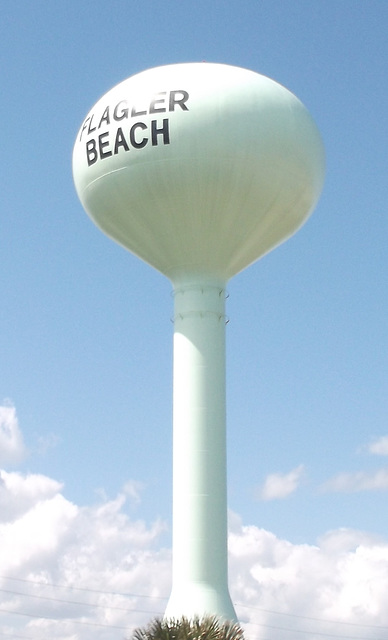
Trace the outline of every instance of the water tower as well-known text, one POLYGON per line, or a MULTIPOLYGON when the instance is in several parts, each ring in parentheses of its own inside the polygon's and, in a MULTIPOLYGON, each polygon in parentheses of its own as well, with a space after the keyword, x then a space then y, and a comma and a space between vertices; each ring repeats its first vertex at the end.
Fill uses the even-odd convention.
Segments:
POLYGON ((220 64, 194 63, 165 66, 144 71, 118 84, 98 101, 84 120, 76 139, 73 156, 73 173, 77 193, 87 213, 106 234, 171 279, 174 295, 173 425, 173 586, 166 612, 167 618, 211 614, 233 620, 236 616, 228 591, 227 564, 226 430, 225 399, 225 288, 228 280, 293 234, 305 221, 316 204, 324 179, 324 151, 317 128, 302 103, 288 90, 268 78, 248 70, 220 64))

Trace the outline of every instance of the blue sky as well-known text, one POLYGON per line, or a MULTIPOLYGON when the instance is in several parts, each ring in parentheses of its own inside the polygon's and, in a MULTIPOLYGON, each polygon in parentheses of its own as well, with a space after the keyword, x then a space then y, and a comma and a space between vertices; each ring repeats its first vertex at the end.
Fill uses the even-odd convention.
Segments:
MULTIPOLYGON (((326 581, 326 566, 340 567, 338 548, 350 564, 365 553, 366 561, 354 569, 356 577, 387 587, 388 523, 386 504, 388 488, 387 197, 387 45, 388 5, 381 0, 261 1, 100 2, 3 0, 0 23, 2 154, 0 246, 0 448, 2 523, 0 533, 12 545, 0 561, 0 574, 24 580, 79 584, 85 588, 169 596, 171 502, 172 297, 169 281, 103 235, 83 212, 72 183, 71 156, 75 136, 89 108, 110 88, 132 74, 162 64, 203 60, 243 66, 273 78, 298 95, 313 115, 326 147, 327 173, 323 194, 311 219, 293 238, 231 281, 228 286, 227 369, 229 505, 232 513, 231 578, 245 566, 237 596, 253 639, 279 638, 268 627, 285 627, 282 638, 293 639, 290 618, 282 624, 266 619, 263 609, 365 625, 357 637, 382 638, 372 625, 388 626, 388 616, 377 594, 369 610, 359 592, 329 591, 326 581), (116 546, 136 555, 130 583, 117 555, 106 563, 122 567, 102 580, 100 564, 83 577, 70 571, 81 562, 80 547, 60 535, 76 517, 79 542, 97 525, 104 531, 109 511, 116 546), (300 575, 290 561, 292 550, 300 552, 300 567, 318 547, 328 560, 317 567, 317 592, 334 594, 328 605, 281 577, 300 575), (36 538, 51 525, 52 537, 34 558, 18 551, 16 531, 46 504, 47 517, 35 516, 36 538), (257 565, 268 566, 260 553, 282 547, 275 573, 254 578, 257 565), (371 557, 385 563, 385 574, 376 578, 371 557), (163 578, 155 580, 154 566, 163 567, 163 578), (280 597, 285 584, 290 585, 289 599, 280 597), (65 571, 61 558, 73 558, 65 571), (244 562, 237 551, 245 543, 244 562)), ((3 613, 3 634, 38 638, 44 626, 3 613)), ((106 558, 107 548, 97 536, 93 557, 106 558)), ((15 595, 8 609, 26 611, 15 595)), ((67 636, 52 623, 49 632, 59 638, 67 636)), ((319 624, 302 632, 314 640, 319 624)), ((345 637, 350 628, 336 628, 345 637)), ((86 637, 76 629, 73 637, 86 637)))

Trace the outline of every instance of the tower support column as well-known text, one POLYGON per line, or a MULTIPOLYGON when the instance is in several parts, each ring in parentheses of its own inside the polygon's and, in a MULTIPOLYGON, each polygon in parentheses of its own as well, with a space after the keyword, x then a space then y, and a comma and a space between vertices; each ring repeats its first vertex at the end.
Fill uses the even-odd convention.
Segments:
POLYGON ((194 280, 174 285, 173 430, 173 586, 165 617, 170 618, 216 615, 226 620, 237 620, 228 589, 227 548, 226 428, 225 367, 225 283, 216 281, 199 284, 194 280))

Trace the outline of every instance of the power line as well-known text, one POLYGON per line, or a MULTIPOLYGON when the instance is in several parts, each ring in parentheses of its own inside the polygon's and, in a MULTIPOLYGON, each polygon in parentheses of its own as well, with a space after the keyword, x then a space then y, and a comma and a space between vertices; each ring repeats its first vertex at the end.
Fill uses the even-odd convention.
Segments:
MULTIPOLYGON (((67 589, 81 592, 108 595, 163 600, 169 599, 163 596, 153 596, 140 594, 120 592, 110 592, 101 590, 78 587, 25 579, 8 576, 0 576, 0 579, 9 580, 42 586, 49 586, 55 588, 67 589)), ((370 625, 305 616, 277 611, 270 610, 235 602, 234 604, 239 607, 243 607, 252 611, 257 611, 278 616, 286 616, 301 620, 307 620, 315 622, 349 626, 356 628, 383 630, 388 630, 387 626, 370 625)), ((130 609, 122 607, 104 605, 96 603, 79 602, 25 593, 3 589, 0 589, 0 592, 21 596, 67 604, 122 611, 129 613, 146 613, 150 614, 161 615, 163 612, 148 610, 130 609)), ((344 640, 355 640, 354 636, 349 636, 338 634, 333 634, 316 631, 301 630, 256 623, 253 621, 245 621, 249 624, 270 629, 315 635, 332 638, 341 638, 344 640)), ((117 627, 95 623, 85 623, 73 620, 77 624, 90 624, 90 625, 122 629, 127 627, 117 627)), ((0 609, 0 611, 12 614, 29 616, 30 614, 9 611, 0 609)), ((30 617, 45 618, 45 616, 32 615, 30 617)), ((370 640, 359 636, 357 640, 370 640)), ((54 618, 48 618, 46 619, 57 620, 54 618)), ((375 638, 374 640, 383 640, 375 638)))
MULTIPOLYGON (((356 638, 353 636, 345 636, 341 634, 335 634, 297 629, 292 629, 288 627, 281 627, 272 625, 268 625, 260 623, 250 622, 249 624, 263 628, 280 631, 283 631, 308 635, 312 635, 330 638, 336 638, 342 640, 370 640, 372 639, 360 636, 356 638)), ((79 625, 121 630, 128 630, 128 626, 109 625, 101 623, 89 622, 71 619, 65 619, 61 621, 71 624, 75 624, 79 625)), ((53 617, 35 614, 30 614, 23 612, 18 612, 0 608, 0 612, 4 613, 32 618, 50 620, 56 622, 60 621, 58 619, 53 617)), ((374 638, 374 640, 386 640, 381 638, 374 638)), ((16 636, 24 639, 28 636, 16 636)), ((144 613, 151 613, 147 611, 144 613)))
POLYGON ((146 598, 153 599, 168 600, 168 596, 155 596, 138 594, 134 594, 126 592, 112 592, 94 589, 87 588, 77 587, 70 585, 63 585, 35 580, 31 580, 7 576, 0 576, 0 579, 4 580, 8 580, 15 581, 43 586, 48 586, 56 588, 68 589, 70 590, 79 591, 109 595, 116 595, 128 597, 146 598))
POLYGON ((250 605, 234 602, 234 605, 247 608, 251 610, 254 610, 275 615, 280 615, 292 617, 294 618, 320 622, 334 624, 338 624, 351 626, 381 630, 388 630, 387 626, 370 625, 358 623, 337 620, 333 620, 321 618, 312 617, 289 613, 276 611, 254 607, 250 605))
POLYGON ((23 596, 25 597, 48 601, 57 602, 64 604, 68 604, 82 606, 86 606, 98 608, 128 612, 153 613, 159 614, 159 611, 156 612, 151 610, 140 610, 114 606, 106 605, 95 603, 89 603, 82 601, 72 601, 56 598, 51 597, 25 593, 21 592, 3 589, 0 589, 0 592, 18 596, 23 596))
MULTIPOLYGON (((355 637, 354 635, 351 636, 339 634, 334 634, 317 631, 311 631, 286 627, 281 627, 269 625, 261 623, 250 622, 248 623, 256 626, 274 630, 286 631, 289 632, 302 634, 309 635, 319 636, 331 638, 336 638, 342 640, 372 640, 370 637, 368 638, 360 636, 355 637)), ((386 640, 386 638, 373 638, 373 640, 386 640)))
MULTIPOLYGON (((63 619, 62 622, 68 622, 72 624, 84 625, 97 627, 101 627, 113 629, 127 630, 129 628, 127 627, 111 625, 107 625, 102 623, 98 623, 88 622, 71 619, 63 619)), ((0 607, 0 612, 2 613, 40 619, 51 620, 57 622, 59 621, 58 618, 53 618, 53 617, 35 614, 28 614, 24 612, 18 612, 1 608, 0 607)))
POLYGON ((36 637, 23 635, 16 634, 10 633, 10 634, 2 632, 2 635, 0 635, 0 638, 18 638, 22 640, 36 640, 36 637))
MULTIPOLYGON (((303 634, 307 636, 314 635, 329 638, 336 638, 342 640, 370 640, 370 638, 359 636, 355 637, 341 634, 336 634, 321 632, 316 630, 312 631, 285 627, 281 627, 273 625, 269 625, 262 623, 249 622, 249 624, 259 627, 274 630, 303 634)), ((90 626, 122 630, 126 630, 129 628, 116 625, 108 625, 101 623, 96 623, 76 620, 74 619, 65 619, 69 624, 73 624, 90 626)), ((49 616, 34 614, 30 614, 23 612, 17 612, 1 608, 0 607, 0 612, 5 613, 33 618, 50 620, 58 622, 58 618, 54 618, 49 616)), ((153 613, 150 611, 146 611, 132 610, 132 612, 153 613)), ((376 638, 373 640, 384 640, 381 638, 376 638)), ((87 604, 85 603, 69 603, 72 604, 87 604)), ((22 639, 27 638, 27 636, 20 636, 22 639)), ((120 609, 126 611, 131 612, 131 610, 120 609)), ((25 595, 29 598, 28 594, 20 594, 25 595)), ((65 601, 59 600, 59 602, 67 602, 65 601)), ((158 614, 161 612, 153 612, 158 614)), ((46 600, 48 598, 42 598, 46 600)), ((106 607, 109 609, 112 607, 106 607)))

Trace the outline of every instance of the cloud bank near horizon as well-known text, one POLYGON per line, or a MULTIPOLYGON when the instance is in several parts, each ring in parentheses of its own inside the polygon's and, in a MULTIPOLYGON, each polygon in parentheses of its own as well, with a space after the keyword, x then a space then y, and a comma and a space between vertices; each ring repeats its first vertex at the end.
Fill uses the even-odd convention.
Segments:
MULTIPOLYGON (((48 477, 1 471, 0 492, 2 520, 0 524, 0 579, 2 624, 7 634, 39 639, 44 635, 56 638, 110 639, 128 637, 134 628, 163 613, 171 587, 171 550, 160 547, 159 540, 167 525, 159 520, 148 525, 143 520, 133 520, 126 513, 127 500, 138 500, 126 486, 112 501, 105 499, 93 506, 79 507, 64 498, 61 484, 48 477)), ((325 533, 316 545, 294 544, 256 526, 243 524, 238 514, 231 513, 229 521, 229 566, 231 595, 239 617, 247 632, 247 637, 258 640, 267 637, 276 630, 288 639, 304 637, 318 640, 325 633, 376 640, 376 626, 388 628, 388 611, 386 607, 386 595, 388 588, 388 542, 359 531, 341 530, 325 533)))
MULTIPOLYGON (((3 634, 33 640, 50 637, 56 640, 121 640, 130 636, 132 630, 163 614, 171 588, 171 549, 161 546, 168 524, 157 520, 149 524, 129 516, 128 505, 140 505, 143 488, 138 482, 128 480, 114 499, 100 495, 98 504, 79 506, 66 499, 63 484, 47 476, 2 470, 0 474, 0 610, 3 634)), ((254 525, 244 523, 238 514, 229 513, 229 580, 232 599, 249 639, 320 640, 324 636, 360 638, 374 640, 386 637, 388 632, 388 610, 386 606, 386 594, 388 590, 388 541, 364 532, 342 529, 323 533, 316 545, 292 543, 254 525)), ((297 485, 303 472, 302 466, 280 478, 279 486, 292 487, 297 485)), ((17 414, 7 411, 0 414, 13 424, 13 433, 18 433, 17 414)), ((14 459, 15 448, 10 450, 9 462, 14 459)), ((24 444, 20 444, 19 453, 24 452, 24 444)))

